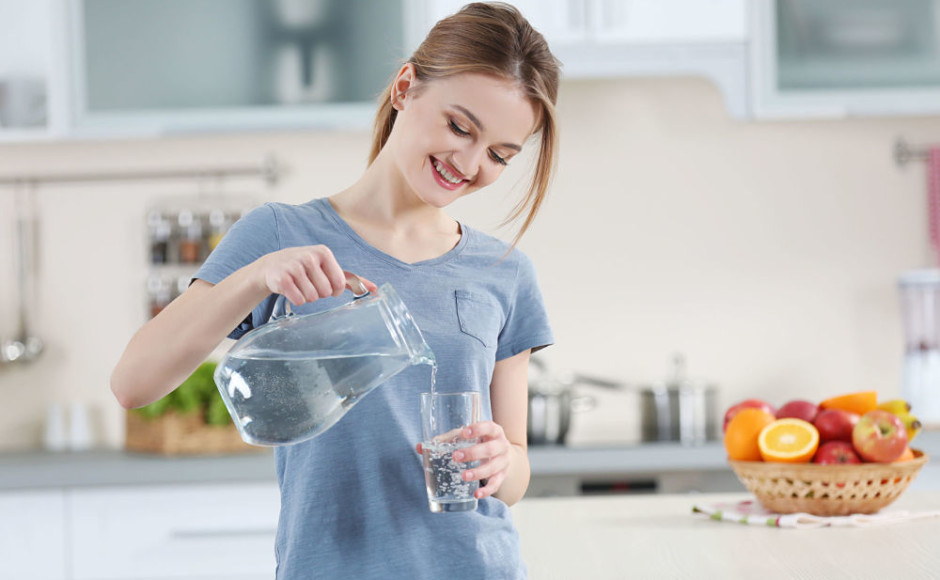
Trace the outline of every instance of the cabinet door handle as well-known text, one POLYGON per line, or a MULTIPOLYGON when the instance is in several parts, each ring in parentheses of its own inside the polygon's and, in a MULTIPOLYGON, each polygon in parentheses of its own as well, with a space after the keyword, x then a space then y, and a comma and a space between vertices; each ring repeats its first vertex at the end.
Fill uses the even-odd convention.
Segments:
POLYGON ((195 539, 218 538, 229 538, 259 536, 271 537, 276 535, 276 529, 272 528, 257 528, 253 529, 229 530, 172 530, 169 537, 176 539, 195 539))

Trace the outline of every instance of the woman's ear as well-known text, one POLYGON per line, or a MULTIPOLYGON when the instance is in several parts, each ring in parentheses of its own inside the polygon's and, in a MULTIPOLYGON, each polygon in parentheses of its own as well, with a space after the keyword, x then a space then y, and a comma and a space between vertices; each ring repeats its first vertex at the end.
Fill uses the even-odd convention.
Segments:
POLYGON ((391 89, 391 99, 392 107, 399 111, 403 109, 405 97, 409 90, 413 88, 416 80, 414 65, 411 63, 406 63, 400 70, 393 81, 391 89))

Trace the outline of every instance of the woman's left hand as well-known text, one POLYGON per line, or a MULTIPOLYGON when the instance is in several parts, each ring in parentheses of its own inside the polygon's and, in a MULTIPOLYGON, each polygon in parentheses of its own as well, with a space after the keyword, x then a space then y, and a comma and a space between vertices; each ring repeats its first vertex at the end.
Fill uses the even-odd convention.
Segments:
POLYGON ((464 448, 454 452, 454 460, 467 463, 480 460, 480 466, 471 469, 465 470, 462 475, 465 481, 481 480, 481 486, 475 493, 476 498, 480 499, 496 494, 505 479, 510 463, 510 454, 511 444, 506 437, 502 427, 493 421, 483 421, 471 425, 464 429, 462 436, 467 439, 478 439, 479 443, 470 447, 464 448))
MULTIPOLYGON (((464 428, 459 437, 465 439, 478 439, 478 443, 469 447, 463 448, 454 452, 454 460, 464 463, 480 461, 480 465, 462 472, 462 477, 464 481, 480 480, 481 487, 475 492, 474 497, 480 499, 493 495, 498 491, 505 479, 510 463, 510 452, 512 445, 506 437, 503 429, 499 424, 492 421, 481 421, 464 428)), ((415 446, 419 455, 423 452, 422 447, 420 443, 415 446)))

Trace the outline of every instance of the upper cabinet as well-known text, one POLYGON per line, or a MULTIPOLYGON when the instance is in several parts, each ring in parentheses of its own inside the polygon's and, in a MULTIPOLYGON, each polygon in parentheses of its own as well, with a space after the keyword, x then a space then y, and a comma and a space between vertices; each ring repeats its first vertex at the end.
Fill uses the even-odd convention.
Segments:
MULTIPOLYGON (((567 79, 608 78, 631 76, 702 76, 714 82, 724 96, 727 109, 733 117, 743 118, 749 115, 747 76, 748 55, 747 0, 510 0, 545 37, 562 64, 563 77, 567 79)), ((459 0, 426 0, 422 23, 426 31, 437 20, 458 10, 465 2, 459 0)))
POLYGON ((72 122, 79 132, 173 133, 191 131, 272 129, 307 127, 344 128, 368 125, 376 99, 404 54, 404 14, 402 1, 360 0, 345 2, 338 0, 72 0, 72 122))
MULTIPOLYGON (((714 82, 723 95, 729 116, 740 119, 796 118, 924 114, 940 114, 940 0, 511 0, 546 37, 562 63, 564 78, 594 78, 636 76, 702 76, 714 82)), ((427 0, 426 19, 431 22, 459 8, 461 0, 427 0)))
MULTIPOLYGON (((0 2, 0 140, 109 136, 144 136, 191 132, 318 128, 370 128, 378 94, 436 21, 460 9, 465 0, 5 0, 0 2)), ((548 39, 567 79, 643 76, 702 76, 712 81, 722 93, 728 114, 736 119, 825 117, 940 113, 940 0, 550 0, 511 0, 548 39)))
POLYGON ((756 117, 830 117, 940 113, 940 0, 756 0, 752 8, 753 110, 756 117))
POLYGON ((405 55, 412 0, 85 0, 0 0, 0 121, 0 138, 146 136, 190 132, 312 128, 369 128, 376 99, 405 55))
POLYGON ((62 57, 66 48, 61 35, 63 19, 53 3, 45 1, 0 0, 0 101, 0 139, 9 140, 42 138, 55 134, 61 134, 66 122, 63 116, 67 103, 66 93, 59 84, 62 80, 62 57))

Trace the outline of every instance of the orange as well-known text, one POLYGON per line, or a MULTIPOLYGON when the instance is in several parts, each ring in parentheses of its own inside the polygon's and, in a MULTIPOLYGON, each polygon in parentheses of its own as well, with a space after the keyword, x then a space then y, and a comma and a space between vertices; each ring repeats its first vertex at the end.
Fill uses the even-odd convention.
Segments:
POLYGON ((835 409, 847 411, 861 415, 877 408, 877 395, 876 391, 859 391, 830 398, 825 400, 820 403, 821 409, 835 409))
POLYGON ((760 454, 764 461, 773 462, 800 463, 809 462, 813 457, 819 445, 819 434, 816 428, 809 422, 794 418, 784 418, 775 421, 764 427, 760 433, 758 439, 760 454))
POLYGON ((915 458, 914 454, 910 447, 906 447, 904 451, 894 462, 901 462, 910 461, 915 458))
POLYGON ((729 459, 743 461, 761 461, 761 456, 758 444, 758 436, 763 428, 774 421, 774 415, 757 408, 745 408, 734 415, 728 424, 724 437, 724 443, 729 459))

